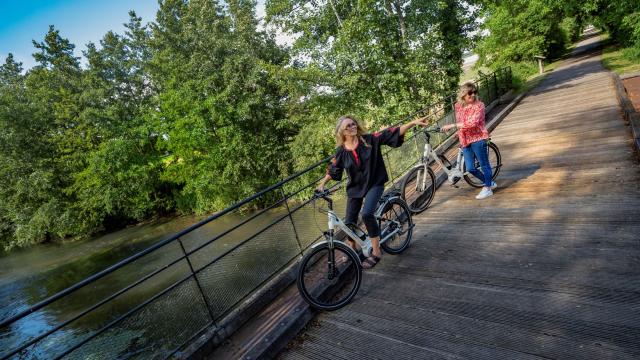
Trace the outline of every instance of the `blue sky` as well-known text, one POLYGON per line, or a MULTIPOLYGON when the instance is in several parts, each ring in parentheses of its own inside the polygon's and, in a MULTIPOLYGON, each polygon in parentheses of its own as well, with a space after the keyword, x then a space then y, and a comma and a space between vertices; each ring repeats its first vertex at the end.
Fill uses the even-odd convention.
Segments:
POLYGON ((145 22, 154 20, 158 5, 156 0, 17 0, 0 0, 0 60, 3 64, 8 53, 13 53, 17 61, 21 61, 26 69, 32 67, 35 63, 31 55, 34 51, 31 40, 42 41, 50 25, 54 25, 60 32, 61 36, 69 39, 76 47, 76 55, 80 57, 88 42, 97 43, 109 29, 119 33, 124 33, 123 23, 128 22, 128 10, 134 10, 145 22))

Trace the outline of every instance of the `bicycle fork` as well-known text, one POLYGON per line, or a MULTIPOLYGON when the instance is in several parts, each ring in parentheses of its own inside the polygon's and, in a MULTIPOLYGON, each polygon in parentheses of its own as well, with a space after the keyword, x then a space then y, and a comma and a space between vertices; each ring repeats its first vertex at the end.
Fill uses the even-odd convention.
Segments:
POLYGON ((328 230, 325 234, 328 246, 327 279, 331 281, 338 276, 337 268, 335 260, 335 255, 334 248, 335 250, 334 237, 334 232, 335 222, 332 216, 329 216, 328 230))
POLYGON ((428 172, 426 168, 428 166, 425 164, 418 172, 416 186, 416 191, 421 193, 425 191, 426 189, 427 178, 428 172))

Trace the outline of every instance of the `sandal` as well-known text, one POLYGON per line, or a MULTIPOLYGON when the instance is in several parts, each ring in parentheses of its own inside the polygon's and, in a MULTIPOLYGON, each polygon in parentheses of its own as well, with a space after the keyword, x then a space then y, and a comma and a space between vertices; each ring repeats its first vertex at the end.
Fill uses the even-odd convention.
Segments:
POLYGON ((377 264, 381 259, 381 258, 374 255, 371 256, 366 258, 362 263, 362 267, 365 269, 370 269, 376 266, 377 264))

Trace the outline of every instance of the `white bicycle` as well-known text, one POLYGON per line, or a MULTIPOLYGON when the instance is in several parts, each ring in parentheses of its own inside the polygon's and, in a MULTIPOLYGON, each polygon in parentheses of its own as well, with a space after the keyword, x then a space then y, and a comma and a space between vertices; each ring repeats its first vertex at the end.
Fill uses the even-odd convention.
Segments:
MULTIPOLYGON (((433 199, 435 193, 436 183, 436 178, 434 172, 429 165, 432 160, 440 166, 447 175, 447 179, 453 187, 458 187, 456 184, 463 178, 472 187, 479 188, 483 186, 483 181, 467 171, 461 147, 459 148, 454 167, 443 154, 437 154, 429 142, 431 133, 441 132, 440 128, 417 130, 426 136, 426 141, 421 159, 418 165, 411 169, 404 178, 400 186, 402 198, 405 200, 410 210, 414 213, 418 213, 424 211, 429 205, 433 199)), ((492 180, 495 180, 499 173, 502 165, 500 152, 496 144, 489 139, 487 148, 489 161, 492 169, 492 180)), ((475 159, 475 167, 480 168, 479 160, 475 159)))
MULTIPOLYGON (((300 293, 306 302, 315 308, 323 310, 335 310, 348 304, 356 294, 360 286, 362 274, 361 260, 357 252, 345 243, 336 238, 337 232, 341 230, 346 236, 360 247, 365 258, 372 254, 372 246, 368 235, 356 225, 346 223, 333 211, 333 201, 329 196, 330 192, 326 190, 322 192, 316 192, 313 199, 321 199, 327 202, 328 210, 317 209, 328 215, 328 231, 323 233, 325 240, 314 245, 303 258, 298 271, 297 284, 300 293)), ((410 211, 404 202, 396 191, 383 195, 374 214, 381 228, 380 241, 381 249, 390 254, 399 254, 408 248, 412 237, 413 225, 410 211)))

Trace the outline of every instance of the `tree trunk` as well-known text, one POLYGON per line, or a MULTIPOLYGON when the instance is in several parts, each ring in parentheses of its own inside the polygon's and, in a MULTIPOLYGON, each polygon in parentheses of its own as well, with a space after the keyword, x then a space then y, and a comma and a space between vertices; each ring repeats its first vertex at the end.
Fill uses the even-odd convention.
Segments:
POLYGON ((402 9, 398 0, 394 0, 393 4, 397 13, 399 25, 402 41, 403 45, 404 43, 405 45, 407 36, 406 31, 406 27, 404 17, 402 10, 402 9))
POLYGON ((334 3, 333 0, 329 0, 329 2, 335 15, 338 22, 339 27, 341 27, 343 26, 342 21, 338 13, 334 3))

